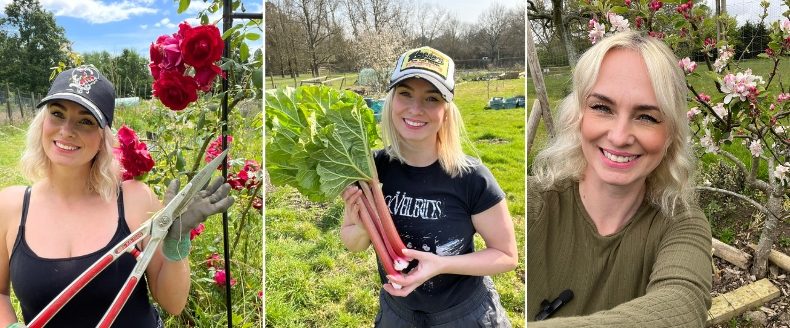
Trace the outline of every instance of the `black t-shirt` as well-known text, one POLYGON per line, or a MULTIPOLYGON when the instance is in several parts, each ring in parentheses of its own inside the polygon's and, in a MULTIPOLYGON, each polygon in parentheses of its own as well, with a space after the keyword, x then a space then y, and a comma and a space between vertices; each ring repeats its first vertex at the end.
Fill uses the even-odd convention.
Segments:
MULTIPOLYGON (((504 199, 505 195, 488 169, 477 160, 473 159, 475 165, 472 171, 453 178, 443 170, 438 161, 426 167, 414 167, 390 159, 386 152, 379 150, 374 154, 376 165, 384 196, 395 225, 407 248, 430 252, 442 256, 466 254, 474 251, 473 237, 476 232, 471 219, 472 215, 481 213, 504 199)), ((404 298, 394 298, 410 309, 427 313, 435 313, 451 307, 463 301, 476 289, 483 285, 482 277, 450 274, 443 274, 431 278, 404 298)), ((385 272, 379 263, 379 272, 382 282, 386 282, 385 272)))

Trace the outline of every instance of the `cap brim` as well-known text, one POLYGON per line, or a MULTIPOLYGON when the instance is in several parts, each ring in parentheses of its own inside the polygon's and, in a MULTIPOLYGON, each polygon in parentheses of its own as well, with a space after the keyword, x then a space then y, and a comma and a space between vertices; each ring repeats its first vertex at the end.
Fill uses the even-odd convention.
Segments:
POLYGON ((451 102, 453 98, 453 91, 448 89, 443 82, 430 75, 417 72, 414 73, 409 73, 402 76, 391 82, 388 89, 391 89, 401 82, 407 79, 412 78, 421 78, 426 80, 436 87, 440 92, 442 96, 447 102, 451 102))
POLYGON ((41 100, 37 106, 39 108, 46 104, 55 100, 67 100, 72 101, 79 104, 88 110, 97 120, 100 127, 103 128, 107 127, 107 124, 103 114, 101 112, 91 101, 86 98, 76 94, 70 93, 56 93, 46 97, 41 100))

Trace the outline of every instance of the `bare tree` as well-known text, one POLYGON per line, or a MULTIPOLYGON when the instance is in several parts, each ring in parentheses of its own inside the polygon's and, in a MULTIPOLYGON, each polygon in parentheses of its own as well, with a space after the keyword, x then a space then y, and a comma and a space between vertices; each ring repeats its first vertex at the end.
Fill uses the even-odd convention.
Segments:
POLYGON ((294 4, 299 15, 300 22, 304 27, 307 54, 310 59, 310 69, 313 76, 315 77, 319 75, 319 67, 324 64, 328 63, 334 55, 332 49, 330 40, 337 37, 341 30, 338 26, 334 25, 335 20, 333 16, 338 4, 332 1, 326 0, 295 0, 294 4))
POLYGON ((451 17, 447 9, 431 4, 421 5, 417 9, 421 14, 417 15, 416 28, 417 40, 420 44, 432 46, 434 41, 446 27, 451 17))
POLYGON ((504 18, 507 12, 506 8, 502 5, 498 3, 493 3, 489 8, 482 13, 478 20, 478 25, 484 46, 487 51, 489 58, 493 58, 495 63, 497 62, 500 57, 500 48, 501 48, 507 26, 507 22, 504 18))

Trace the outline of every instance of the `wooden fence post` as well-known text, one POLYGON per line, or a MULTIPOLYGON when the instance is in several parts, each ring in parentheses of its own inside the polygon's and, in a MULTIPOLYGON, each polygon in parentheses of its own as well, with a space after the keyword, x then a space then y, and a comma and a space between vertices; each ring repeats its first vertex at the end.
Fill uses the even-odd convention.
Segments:
POLYGON ((16 88, 16 95, 17 103, 19 107, 20 114, 24 120, 24 112, 21 99, 21 95, 20 92, 18 88, 16 88))
MULTIPOLYGON (((551 116, 551 111, 549 105, 547 93, 540 65, 532 36, 531 26, 527 26, 526 35, 528 58, 528 62, 530 73, 534 86, 537 99, 540 103, 541 116, 543 119, 546 130, 550 138, 553 138, 555 134, 553 120, 551 116)), ((533 143, 529 139, 528 144, 533 143)))
POLYGON ((5 98, 7 106, 7 113, 9 121, 10 122, 12 123, 13 121, 11 109, 10 100, 10 90, 7 82, 6 84, 6 96, 5 98))

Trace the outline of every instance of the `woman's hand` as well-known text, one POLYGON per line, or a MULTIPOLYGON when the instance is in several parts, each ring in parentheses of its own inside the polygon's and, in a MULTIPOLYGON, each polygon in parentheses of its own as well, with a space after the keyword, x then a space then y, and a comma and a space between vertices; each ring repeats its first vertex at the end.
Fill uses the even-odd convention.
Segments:
POLYGON ((446 258, 432 253, 409 249, 404 249, 403 252, 405 256, 419 261, 418 265, 407 274, 394 276, 390 275, 386 276, 390 283, 384 284, 383 287, 390 295, 404 297, 408 295, 415 289, 431 278, 444 272, 446 258), (402 289, 395 289, 392 285, 393 283, 401 285, 402 289))
POLYGON ((369 236, 360 222, 359 213, 360 210, 366 210, 362 201, 362 192, 360 188, 355 185, 351 185, 346 188, 342 194, 343 199, 345 204, 343 222, 341 229, 341 238, 346 248, 353 252, 357 252, 366 250, 370 244, 369 236))

